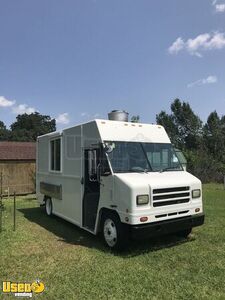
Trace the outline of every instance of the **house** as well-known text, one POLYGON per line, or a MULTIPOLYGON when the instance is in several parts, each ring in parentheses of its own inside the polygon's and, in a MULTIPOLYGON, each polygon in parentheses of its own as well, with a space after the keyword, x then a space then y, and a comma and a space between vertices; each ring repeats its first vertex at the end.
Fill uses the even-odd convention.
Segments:
POLYGON ((32 142, 12 142, 4 141, 0 143, 0 193, 2 192, 3 195, 12 195, 15 191, 17 195, 27 194, 35 192, 35 175, 36 153, 36 143, 32 142))

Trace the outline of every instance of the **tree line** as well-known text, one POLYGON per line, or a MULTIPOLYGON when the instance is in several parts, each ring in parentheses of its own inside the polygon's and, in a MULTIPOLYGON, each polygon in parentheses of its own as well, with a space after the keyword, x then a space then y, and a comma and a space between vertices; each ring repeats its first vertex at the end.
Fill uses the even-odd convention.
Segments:
MULTIPOLYGON (((156 122, 165 128, 174 146, 182 151, 186 158, 188 163, 187 168, 190 172, 198 177, 204 182, 222 182, 225 174, 225 116, 220 117, 216 111, 210 113, 205 124, 193 111, 188 102, 183 102, 176 98, 171 105, 171 112, 169 113, 162 111, 156 115, 156 122)), ((56 130, 56 121, 49 116, 36 112, 31 114, 22 114, 17 116, 15 122, 10 125, 10 129, 7 129, 6 125, 0 120, 0 141, 36 141, 37 136, 52 132, 56 130)), ((140 122, 140 117, 134 115, 131 119, 132 122, 140 122)))
POLYGON ((167 112, 163 111, 156 115, 156 122, 165 128, 174 146, 182 150, 188 162, 187 169, 199 178, 204 182, 221 182, 224 180, 225 170, 225 117, 224 115, 220 117, 216 111, 211 112, 208 117, 206 123, 202 122, 198 115, 196 115, 190 106, 189 103, 180 101, 179 99, 175 99, 171 105, 171 112, 168 114, 167 112))
POLYGON ((37 136, 45 134, 56 130, 56 121, 49 116, 47 115, 41 115, 40 113, 36 112, 35 113, 29 114, 21 114, 16 117, 16 121, 10 125, 10 129, 7 129, 6 125, 1 121, 0 122, 0 141, 36 141, 37 136))

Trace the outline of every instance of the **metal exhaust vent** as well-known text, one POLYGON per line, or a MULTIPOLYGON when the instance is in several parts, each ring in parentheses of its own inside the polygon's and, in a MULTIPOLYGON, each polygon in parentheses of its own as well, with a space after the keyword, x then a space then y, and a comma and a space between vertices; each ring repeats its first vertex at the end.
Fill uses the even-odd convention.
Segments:
POLYGON ((108 114, 108 119, 111 120, 117 121, 128 122, 128 117, 129 113, 125 111, 121 110, 114 110, 109 113, 108 114))

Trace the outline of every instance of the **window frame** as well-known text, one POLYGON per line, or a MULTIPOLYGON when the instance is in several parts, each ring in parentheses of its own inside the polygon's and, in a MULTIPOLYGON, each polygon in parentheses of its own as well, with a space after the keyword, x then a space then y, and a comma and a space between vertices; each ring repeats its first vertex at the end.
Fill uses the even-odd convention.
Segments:
MULTIPOLYGON (((62 159, 62 137, 60 136, 56 136, 52 138, 49 141, 49 172, 54 173, 62 173, 63 164, 62 159), (60 170, 58 170, 52 169, 52 142, 56 142, 54 141, 59 140, 60 146, 60 170)), ((54 156, 55 154, 54 163, 56 160, 56 154, 54 149, 54 156)))

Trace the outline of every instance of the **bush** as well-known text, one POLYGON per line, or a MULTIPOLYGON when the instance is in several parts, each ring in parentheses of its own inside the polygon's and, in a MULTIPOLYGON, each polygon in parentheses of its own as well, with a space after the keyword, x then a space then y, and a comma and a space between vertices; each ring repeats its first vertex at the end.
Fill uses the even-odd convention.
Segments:
POLYGON ((185 153, 188 163, 187 167, 187 171, 188 171, 197 177, 204 183, 215 182, 222 183, 224 180, 225 170, 225 166, 223 163, 216 160, 209 154, 205 151, 201 150, 202 151, 186 151, 185 153))

